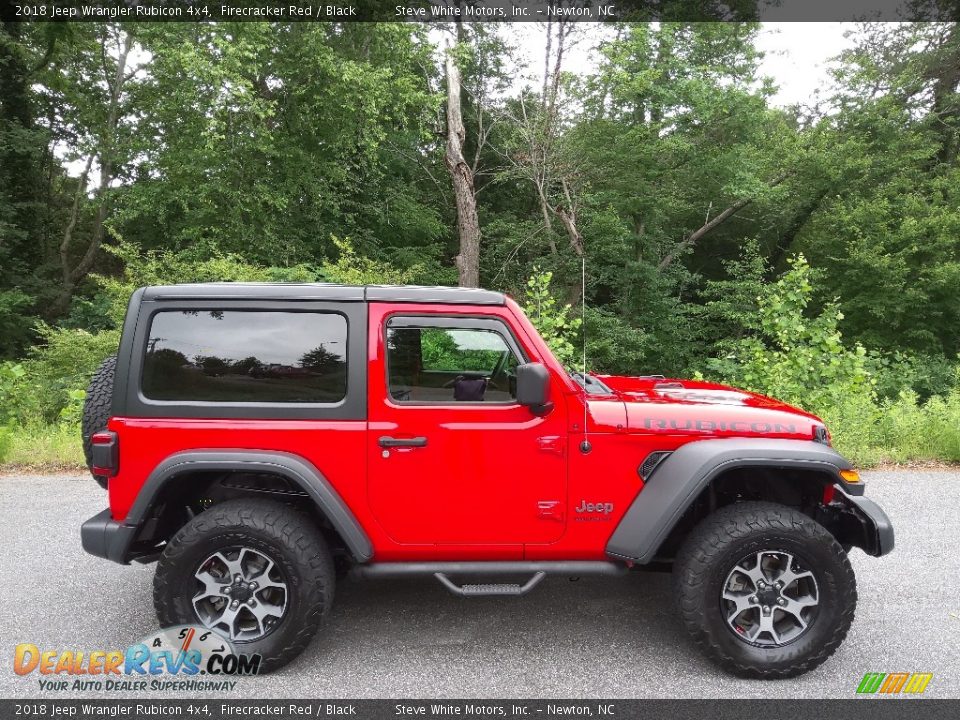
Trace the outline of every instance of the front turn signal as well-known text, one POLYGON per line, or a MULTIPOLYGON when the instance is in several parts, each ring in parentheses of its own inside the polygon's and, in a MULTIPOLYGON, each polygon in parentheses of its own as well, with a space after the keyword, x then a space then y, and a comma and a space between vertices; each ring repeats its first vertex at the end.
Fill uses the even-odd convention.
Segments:
POLYGON ((840 470, 840 475, 846 482, 851 483, 857 483, 862 482, 858 472, 854 470, 840 470))

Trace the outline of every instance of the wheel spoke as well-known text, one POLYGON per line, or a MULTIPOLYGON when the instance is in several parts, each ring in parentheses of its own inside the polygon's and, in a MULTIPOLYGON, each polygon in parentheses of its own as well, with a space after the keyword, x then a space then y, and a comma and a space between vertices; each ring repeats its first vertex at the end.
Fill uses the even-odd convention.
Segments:
POLYGON ((210 627, 215 628, 224 624, 227 626, 230 640, 234 640, 237 638, 236 623, 240 610, 239 608, 233 609, 230 604, 225 604, 223 610, 219 616, 212 621, 210 627))
POLYGON ((280 618, 283 612, 283 606, 281 605, 270 603, 258 602, 256 606, 249 608, 251 613, 261 622, 268 617, 280 618))
POLYGON ((271 567, 273 562, 260 553, 248 548, 243 548, 239 554, 237 562, 242 576, 244 580, 249 580, 259 575, 259 573, 254 574, 251 564, 255 566, 258 560, 266 562, 271 567))
POLYGON ((217 552, 211 557, 220 561, 226 568, 230 581, 238 574, 242 574, 242 568, 238 560, 230 560, 221 552, 217 552))
POLYGON ((748 610, 755 609, 759 609, 757 605, 749 603, 750 594, 735 594, 725 590, 722 596, 724 600, 734 603, 734 609, 727 615, 727 621, 732 624, 741 614, 748 610))
POLYGON ((253 578, 258 584, 257 594, 259 595, 263 590, 274 589, 278 589, 283 591, 286 598, 287 586, 285 582, 273 580, 270 576, 276 566, 274 562, 268 559, 267 564, 263 571, 253 578))
POLYGON ((748 578, 756 588, 759 582, 767 582, 768 579, 765 575, 762 569, 762 564, 763 556, 769 554, 766 550, 757 553, 755 566, 751 568, 745 568, 741 565, 737 565, 734 569, 734 572, 738 572, 748 578))
POLYGON ((224 581, 215 577, 207 570, 199 570, 195 575, 196 579, 203 583, 204 588, 198 591, 193 598, 194 604, 203 599, 211 597, 222 597, 221 588, 224 584, 224 581))
POLYGON ((271 580, 267 578, 262 580, 258 579, 259 587, 257 590, 258 597, 263 590, 278 589, 286 593, 287 587, 285 583, 271 580))
POLYGON ((798 599, 786 598, 786 603, 778 608, 793 616, 800 624, 804 628, 806 628, 807 623, 802 614, 804 609, 818 605, 817 600, 807 597, 798 599))
POLYGON ((757 627, 756 636, 765 633, 770 635, 775 643, 779 644, 781 641, 780 637, 774 625, 774 614, 772 611, 767 614, 761 613, 760 617, 760 621, 757 627))
POLYGON ((799 580, 805 578, 814 578, 813 573, 808 571, 798 572, 794 571, 793 566, 793 560, 792 556, 787 555, 788 561, 783 570, 777 578, 777 580, 783 583, 783 589, 788 588, 799 580))

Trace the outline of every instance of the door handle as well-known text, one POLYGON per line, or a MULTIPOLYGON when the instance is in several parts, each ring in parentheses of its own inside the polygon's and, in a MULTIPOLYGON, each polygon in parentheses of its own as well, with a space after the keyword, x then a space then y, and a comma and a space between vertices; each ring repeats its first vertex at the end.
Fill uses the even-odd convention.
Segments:
POLYGON ((378 441, 380 448, 412 447, 423 447, 427 445, 427 438, 422 436, 409 438, 396 438, 388 436, 381 436, 378 441))

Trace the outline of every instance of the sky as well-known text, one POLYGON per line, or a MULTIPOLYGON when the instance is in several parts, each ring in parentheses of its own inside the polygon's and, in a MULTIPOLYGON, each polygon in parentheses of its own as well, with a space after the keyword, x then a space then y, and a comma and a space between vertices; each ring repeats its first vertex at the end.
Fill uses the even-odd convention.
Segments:
MULTIPOLYGON (((760 66, 761 75, 772 77, 779 90, 770 102, 779 106, 808 103, 818 89, 823 93, 830 87, 829 60, 851 44, 843 35, 854 27, 852 23, 829 23, 772 22, 763 24, 758 39, 758 48, 766 54, 760 66)), ((541 24, 520 23, 506 27, 507 35, 526 60, 529 71, 541 78, 545 40, 545 28, 541 24)), ((599 58, 594 46, 608 28, 597 25, 588 27, 586 36, 568 52, 563 67, 568 72, 587 74, 596 68, 599 58)))
POLYGON ((780 89, 771 102, 781 106, 807 103, 816 91, 823 93, 832 85, 828 74, 829 60, 851 45, 851 41, 844 37, 844 33, 853 29, 853 23, 765 23, 758 39, 758 48, 765 53, 760 73, 773 77, 780 89))

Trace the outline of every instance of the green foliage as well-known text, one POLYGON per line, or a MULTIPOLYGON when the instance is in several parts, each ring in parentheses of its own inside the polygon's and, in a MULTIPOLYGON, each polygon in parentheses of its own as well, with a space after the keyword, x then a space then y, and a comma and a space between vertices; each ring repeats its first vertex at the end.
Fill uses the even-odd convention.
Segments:
POLYGON ((18 379, 12 411, 18 423, 31 424, 64 420, 76 421, 82 408, 82 398, 90 377, 106 357, 116 352, 120 331, 110 330, 94 333, 79 329, 55 328, 42 324, 37 329, 43 344, 36 347, 22 364, 24 374, 18 379))
POLYGON ((756 319, 747 321, 754 333, 730 344, 728 355, 707 364, 712 370, 735 384, 803 406, 815 412, 827 413, 852 397, 874 398, 864 347, 858 344, 848 347, 843 344, 839 323, 844 315, 834 306, 829 305, 813 318, 805 314, 813 294, 810 267, 803 255, 789 260, 789 270, 759 298, 756 319))
MULTIPOLYGON (((938 375, 945 376, 947 369, 926 359, 900 354, 889 357, 868 356, 861 345, 846 346, 838 326, 844 315, 830 304, 814 317, 807 312, 814 290, 811 269, 802 255, 789 261, 789 268, 775 284, 758 296, 754 312, 729 313, 748 334, 724 344, 726 354, 707 363, 711 372, 727 382, 790 402, 822 417, 831 431, 834 444, 851 459, 862 464, 935 460, 960 461, 960 367, 952 366, 950 380, 925 378, 928 387, 936 387, 938 393, 924 401, 909 388, 928 367, 936 367, 938 375), (895 388, 901 388, 898 394, 888 394, 895 388)), ((747 288, 754 282, 748 275, 742 279, 747 288)))
MULTIPOLYGON (((740 257, 723 263, 725 277, 706 281, 700 295, 702 303, 692 308, 692 314, 701 326, 709 328, 711 338, 715 342, 714 353, 720 353, 758 328, 757 307, 758 298, 768 291, 767 277, 769 268, 762 254, 758 240, 751 239, 744 242, 740 257)), ((811 277, 816 273, 811 269, 811 277)))
POLYGON ((551 282, 554 274, 549 271, 542 271, 538 266, 534 266, 532 274, 528 280, 525 292, 524 311, 558 360, 566 367, 573 367, 578 356, 574 342, 578 335, 578 331, 582 323, 582 318, 570 318, 571 307, 568 303, 560 308, 551 291, 551 282))
POLYGON ((868 358, 878 397, 885 400, 895 399, 905 392, 915 393, 918 399, 923 402, 935 395, 948 395, 955 385, 957 369, 960 365, 957 358, 952 359, 936 355, 923 355, 898 350, 891 353, 872 352, 868 358))
POLYGON ((662 367, 657 360, 657 351, 654 338, 650 335, 635 327, 625 319, 603 309, 598 309, 587 307, 584 330, 586 337, 588 370, 602 373, 617 374, 651 374, 660 372, 662 367))
POLYGON ((22 364, 7 361, 0 364, 0 424, 9 423, 15 418, 16 405, 19 391, 26 372, 22 364))
POLYGON ((7 357, 22 348, 31 336, 30 332, 32 320, 27 312, 35 299, 18 289, 0 290, 0 357, 7 357))
POLYGON ((449 331, 437 329, 425 329, 420 332, 422 367, 423 371, 469 371, 487 374, 494 370, 505 353, 500 347, 503 343, 498 338, 491 341, 489 349, 465 348, 459 346, 455 337, 449 331))
POLYGON ((874 454, 882 459, 896 462, 933 461, 960 462, 960 376, 958 382, 947 394, 935 396, 921 404, 915 394, 906 392, 895 400, 886 402, 882 407, 878 423, 877 443, 873 449, 874 454))
POLYGON ((384 262, 358 255, 349 238, 341 239, 331 235, 331 241, 338 251, 338 256, 335 261, 323 263, 318 274, 325 281, 337 283, 355 285, 378 284, 393 284, 398 285, 409 284, 424 270, 419 264, 405 269, 397 269, 384 262))

